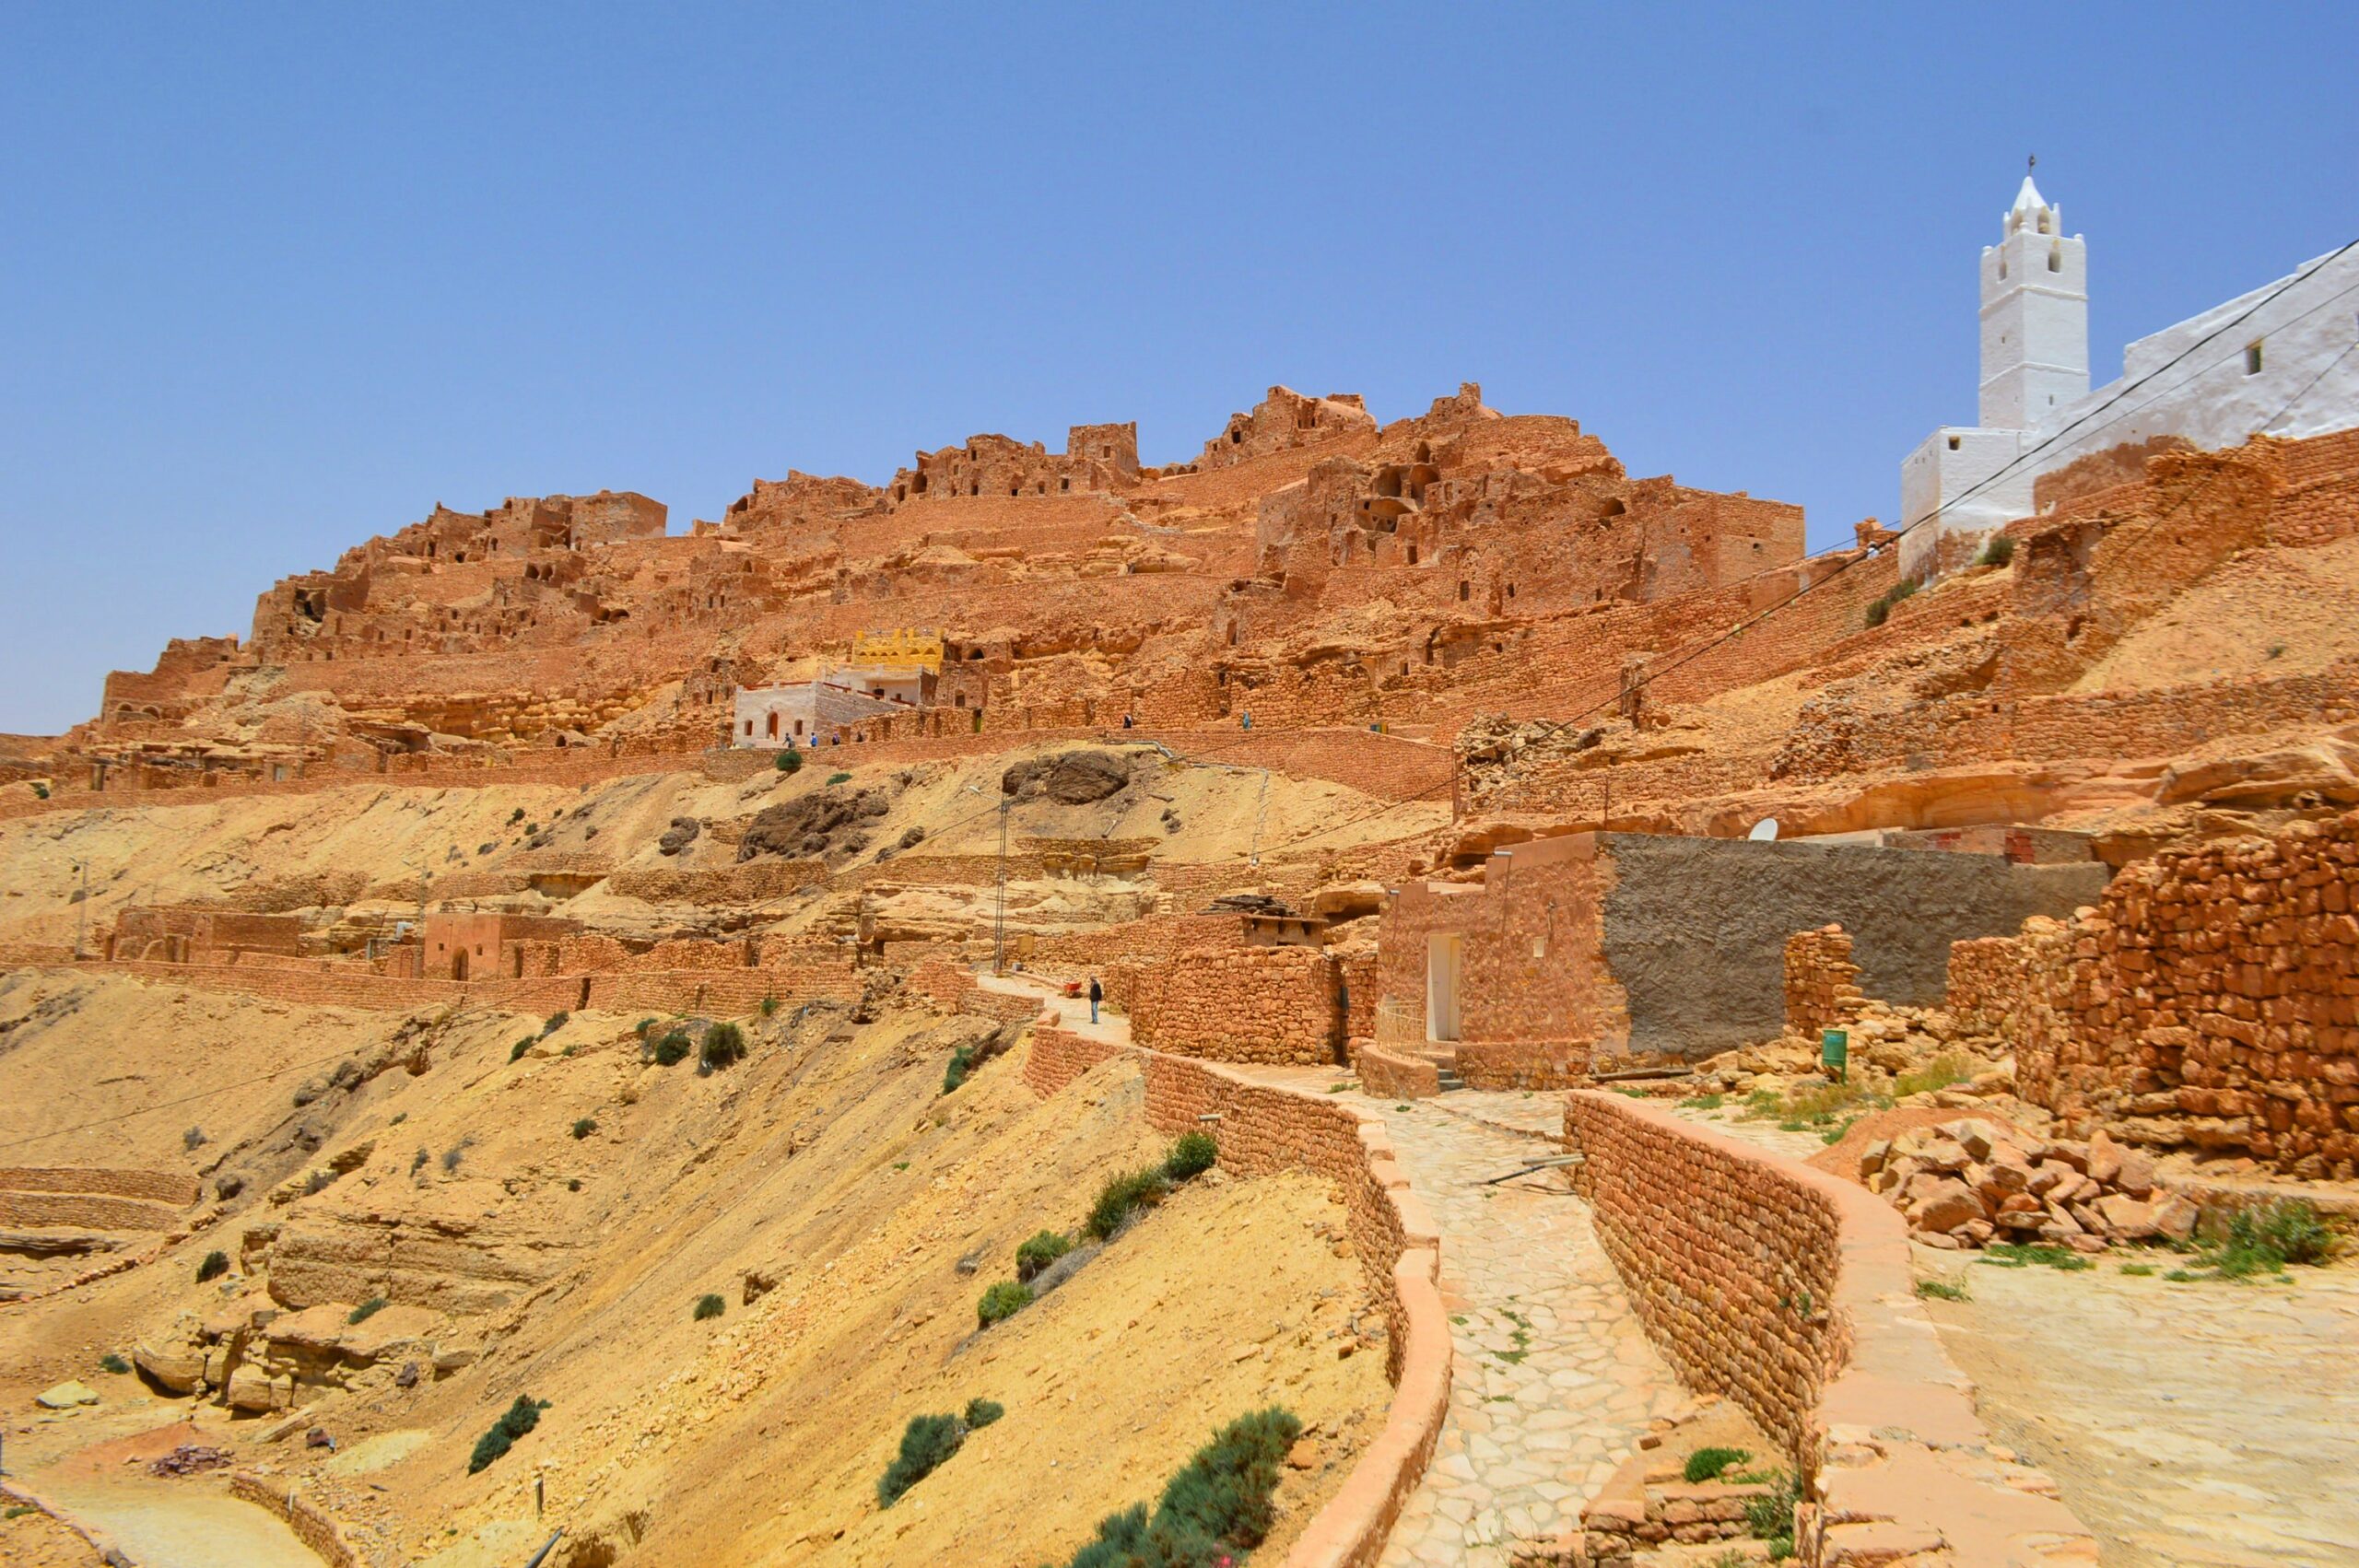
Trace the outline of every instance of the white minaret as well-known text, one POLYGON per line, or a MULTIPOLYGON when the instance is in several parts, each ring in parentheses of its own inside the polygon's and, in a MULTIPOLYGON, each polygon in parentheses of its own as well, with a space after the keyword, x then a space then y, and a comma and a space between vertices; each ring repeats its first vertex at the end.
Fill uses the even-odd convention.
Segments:
POLYGON ((2045 201, 2028 172, 2011 209, 2004 215, 2001 242, 1982 252, 1980 266, 1980 380, 1978 423, 1984 428, 2026 430, 2036 427, 2055 410, 2084 397, 2090 391, 2085 245, 2082 237, 2062 235, 2060 207, 2045 201))

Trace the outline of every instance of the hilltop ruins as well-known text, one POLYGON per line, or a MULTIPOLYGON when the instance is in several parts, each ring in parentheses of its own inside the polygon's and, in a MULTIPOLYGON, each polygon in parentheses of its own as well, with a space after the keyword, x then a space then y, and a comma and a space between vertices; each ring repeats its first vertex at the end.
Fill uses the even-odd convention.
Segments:
MULTIPOLYGON (((21 1550, 76 1564, 111 1547, 124 1457, 160 1487, 213 1486, 336 1565, 521 1560, 563 1524, 550 1563, 1071 1559, 1219 1433, 1273 1445, 1219 1551, 1292 1564, 2086 1564, 2164 1515, 2183 1544, 2356 1529, 2313 1453, 2213 1387, 2226 1423, 2134 1468, 2101 1459, 2156 1421, 2143 1354, 2196 1378, 2247 1278, 2348 1314, 2359 1199, 2359 428, 2268 422, 2244 379, 2318 361, 2306 323, 2280 355, 2212 316, 2238 409, 2174 408, 2019 475, 2086 395, 2084 254, 2029 181, 1986 265, 1985 292, 2055 341, 1987 344, 1985 425, 1942 430, 1909 463, 1909 516, 1811 554, 1798 506, 1633 474, 1575 419, 1494 410, 1473 383, 1387 423, 1356 395, 1272 389, 1179 464, 1143 464, 1134 423, 1075 424, 1060 451, 992 433, 916 454, 883 485, 792 471, 687 528, 628 490, 444 508, 263 591, 245 636, 174 640, 63 737, 0 737, 0 1388, 29 1469, 21 1550), (2231 1438, 2271 1476, 2249 1527, 2190 1505, 2231 1438)), ((2330 1401, 2349 1358, 2306 1317, 2238 1365, 2292 1432, 2330 1401)))

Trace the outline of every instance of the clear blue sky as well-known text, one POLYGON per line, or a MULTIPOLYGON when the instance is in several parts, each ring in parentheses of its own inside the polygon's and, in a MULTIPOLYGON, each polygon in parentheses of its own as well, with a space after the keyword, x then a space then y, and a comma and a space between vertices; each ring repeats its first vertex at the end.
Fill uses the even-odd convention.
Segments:
POLYGON ((1637 471, 1803 502, 1818 545, 1895 508, 1898 460, 1933 425, 1974 415, 1976 264, 2034 151, 2043 188, 2090 242, 2096 379, 2117 374, 2121 343, 2270 280, 2359 233, 2359 12, 2349 6, 1941 7, 982 6, 100 6, 0 4, 0 731, 50 732, 93 713, 106 669, 148 666, 167 636, 246 632, 256 591, 444 503, 475 510, 509 496, 632 487, 669 503, 676 531, 790 466, 881 481, 912 451, 988 429, 1059 445, 1068 423, 1137 418, 1147 461, 1180 460, 1271 384, 1360 392, 1388 420, 1475 379, 1496 408, 1575 415, 1637 471))

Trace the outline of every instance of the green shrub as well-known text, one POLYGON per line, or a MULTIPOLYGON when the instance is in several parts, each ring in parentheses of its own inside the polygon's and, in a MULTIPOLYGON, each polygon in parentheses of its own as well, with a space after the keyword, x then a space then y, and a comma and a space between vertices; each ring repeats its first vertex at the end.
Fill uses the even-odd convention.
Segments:
POLYGON ((2002 535, 1993 535, 1987 542, 1978 557, 1978 565, 2004 568, 2009 565, 2014 553, 2015 542, 2013 538, 2002 535))
POLYGON ((1866 605, 1864 614, 1865 625, 1872 629, 1884 625, 1888 617, 1890 607, 1889 600, 1880 595, 1866 605))
POLYGON ((508 821, 511 825, 522 822, 525 814, 524 808, 519 806, 513 810, 508 821))
POLYGON ((1147 1529, 1151 1542, 1156 1536, 1184 1550, 1196 1540, 1212 1547, 1212 1561, 1229 1554, 1220 1548, 1249 1550, 1264 1540, 1275 1518, 1272 1500, 1287 1450, 1301 1435, 1301 1422, 1284 1409, 1274 1407, 1239 1418, 1219 1432, 1168 1484, 1147 1529))
POLYGON ((1034 1301, 1034 1293, 1028 1284, 1011 1281, 1002 1281, 989 1287, 978 1303, 979 1327, 988 1328, 1015 1315, 1034 1301))
POLYGON ((1778 1542, 1784 1540, 1790 1553, 1794 1510, 1801 1498, 1792 1475, 1780 1472, 1767 1493, 1745 1501, 1745 1518, 1749 1531, 1755 1539, 1772 1542, 1772 1560, 1778 1560, 1778 1542))
POLYGON ((898 1455, 877 1484, 876 1492, 881 1508, 890 1508, 904 1493, 957 1452, 965 1435, 957 1418, 947 1414, 913 1416, 906 1426, 898 1455))
POLYGON ((1015 1255, 1016 1277, 1019 1281, 1027 1283, 1050 1264, 1072 1250, 1073 1243, 1066 1235, 1043 1229, 1018 1246, 1015 1255))
POLYGON ((586 1117, 576 1119, 571 1128, 571 1135, 577 1141, 585 1140, 597 1129, 597 1125, 593 1118, 586 1117))
POLYGON ((2018 1268, 2043 1266, 2064 1271, 2081 1271, 2095 1267, 2085 1257, 2067 1247, 2043 1244, 2002 1243, 1994 1241, 1986 1245, 1979 1263, 1986 1266, 2018 1268))
POLYGON ((945 1069, 941 1093, 947 1094, 961 1087, 976 1066, 976 1051, 974 1046, 961 1045, 955 1048, 945 1069))
POLYGON ((100 1366, 103 1372, 113 1375, 128 1374, 132 1369, 131 1363, 118 1353, 109 1352, 100 1359, 100 1366))
POLYGON ((1888 591, 1888 597, 1895 605, 1919 592, 1919 584, 1912 579, 1903 579, 1888 591))
POLYGON ((1901 1074, 1895 1079, 1893 1092, 1895 1097, 1905 1097, 1915 1094, 1934 1092, 1964 1082, 1971 1076, 1971 1065, 1962 1054, 1944 1051, 1917 1070, 1901 1074))
POLYGON ((475 1444, 467 1471, 470 1475, 479 1472, 510 1450, 515 1441, 533 1431, 537 1424, 541 1411, 548 1407, 547 1401, 534 1401, 527 1395, 519 1395, 510 1409, 475 1444))
POLYGON ((1934 1280, 1924 1280, 1915 1282, 1915 1293, 1921 1298, 1940 1299, 1954 1302, 1962 1302, 1970 1298, 1964 1284, 1934 1280))
POLYGON ((2236 1237, 2239 1224, 2246 1224, 2255 1243, 2273 1252, 2288 1264, 2318 1265, 2327 1261, 2334 1250, 2334 1235, 2307 1199, 2294 1199, 2271 1201, 2256 1210, 2240 1212, 2230 1221, 2230 1238, 2236 1237))
POLYGON ((705 1321, 722 1316, 725 1311, 725 1303, 722 1297, 716 1293, 708 1293, 700 1296, 696 1303, 692 1312, 692 1318, 696 1321, 705 1321))
POLYGON ((788 749, 778 752, 775 761, 776 770, 781 774, 792 775, 799 771, 803 765, 803 758, 799 750, 788 749))
POLYGON ((774 1015, 780 1004, 779 1000, 775 995, 765 995, 759 1004, 759 1014, 766 1019, 774 1015))
POLYGON ((721 1023, 710 1026, 703 1036, 700 1051, 700 1064, 706 1071, 716 1071, 727 1068, 744 1058, 747 1051, 742 1029, 735 1023, 721 1023))
POLYGON ((689 1038, 684 1030, 675 1028, 661 1038, 654 1047, 654 1060, 660 1065, 667 1067, 675 1065, 687 1057, 693 1048, 689 1038))
POLYGON ((1102 1241, 1109 1239, 1138 1210, 1159 1201, 1168 1186, 1162 1171, 1152 1166, 1109 1178, 1084 1225, 1090 1237, 1102 1241))
POLYGON ((1175 1141, 1165 1161, 1162 1172, 1168 1179, 1175 1183, 1186 1181, 1212 1168, 1217 1161, 1217 1144, 1212 1136, 1201 1130, 1190 1130, 1175 1141))
POLYGON ((969 1401, 961 1417, 964 1423, 970 1431, 982 1429, 995 1422, 1004 1415, 1003 1405, 987 1398, 978 1398, 969 1401))
POLYGON ((831 787, 850 781, 852 776, 848 771, 839 771, 831 775, 827 781, 827 785, 831 787))
POLYGON ((561 1011, 551 1015, 546 1019, 541 1032, 543 1038, 556 1032, 566 1024, 569 1020, 569 1012, 561 1011))
POLYGON ((509 1062, 513 1063, 521 1059, 535 1042, 535 1037, 528 1036, 518 1040, 511 1048, 509 1062))
POLYGON ((1686 1483, 1693 1484, 1718 1480, 1723 1471, 1734 1465, 1741 1464, 1752 1457, 1749 1451, 1731 1447, 1708 1446, 1696 1450, 1688 1456, 1684 1467, 1683 1475, 1686 1483))
POLYGON ((647 1017, 639 1021, 634 1029, 635 1036, 644 1042, 658 1021, 652 1017, 647 1017))
POLYGON ((32 789, 37 800, 45 801, 51 799, 51 791, 48 784, 37 781, 32 784, 32 789))
POLYGON ((389 1304, 383 1296, 372 1296, 358 1305, 348 1314, 347 1323, 351 1325, 360 1324, 386 1307, 389 1304))
POLYGON ((195 1276, 198 1282, 207 1282, 227 1273, 229 1269, 229 1260, 223 1251, 217 1249, 208 1252, 201 1261, 195 1276))

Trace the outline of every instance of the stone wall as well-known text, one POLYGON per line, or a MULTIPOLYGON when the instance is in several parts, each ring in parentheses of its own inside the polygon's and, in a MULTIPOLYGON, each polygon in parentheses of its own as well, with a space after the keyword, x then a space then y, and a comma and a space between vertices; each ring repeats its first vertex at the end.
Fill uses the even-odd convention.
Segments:
POLYGON ((2067 921, 2029 921, 2014 952, 1968 957, 1969 981, 1978 967, 1994 977, 1975 1005, 2002 1020, 2016 1054, 2020 1092, 2082 1134, 2100 1127, 2147 1147, 2249 1155, 2298 1176, 2359 1176, 2359 812, 2323 822, 2296 824, 2270 837, 2240 837, 2168 852, 2125 871, 2091 912, 2067 921), (2010 1000, 1996 990, 2011 974, 2020 988, 2010 1000))
POLYGON ((198 989, 229 991, 304 1005, 406 1011, 422 1007, 461 1005, 487 1006, 530 1014, 581 1010, 730 1013, 751 1012, 768 998, 785 1003, 822 998, 853 999, 862 992, 861 976, 848 960, 815 960, 804 964, 717 971, 655 971, 464 981, 411 978, 370 973, 345 964, 294 967, 116 962, 76 965, 198 989))
POLYGON ((1235 948, 1139 964, 1129 970, 1126 1005, 1134 1040, 1156 1048, 1217 1060, 1274 1064, 1311 1064, 1338 1061, 1344 1040, 1337 964, 1321 950, 1303 947, 1235 948))
POLYGON ((29 1192, 84 1193, 133 1199, 183 1207, 194 1203, 200 1195, 199 1180, 192 1175, 173 1171, 100 1167, 0 1167, 0 1190, 29 1192))
POLYGON ((231 1473, 229 1492, 241 1500, 260 1506, 282 1520, 305 1545, 330 1568, 371 1568, 370 1558, 354 1547, 336 1520, 282 1480, 241 1470, 231 1473))
POLYGON ((1860 1188, 1678 1117, 1674 1112, 1602 1092, 1567 1094, 1564 1141, 1585 1158, 1572 1175, 1649 1337, 1692 1389, 1723 1393, 1790 1452, 1804 1487, 1796 1520, 1796 1561, 1804 1568, 1852 1568, 1893 1562, 2056 1568, 2095 1561, 2095 1543, 2054 1495, 2053 1480, 1994 1450, 1967 1389, 1912 1293, 1906 1233, 1900 1218, 1860 1188))
POLYGON ((1344 1197, 1352 1247, 1389 1320, 1388 1369, 1396 1394, 1384 1424, 1332 1501, 1314 1517, 1285 1559, 1285 1568, 1372 1568, 1402 1506, 1421 1480, 1446 1416, 1450 1375, 1449 1330, 1438 1286, 1439 1240, 1435 1227, 1401 1171, 1379 1119, 1320 1096, 1250 1082, 1215 1066, 1143 1048, 1087 1039, 1050 1023, 1036 1029, 1022 1071, 1034 1092, 1050 1095, 1091 1068, 1122 1054, 1139 1060, 1146 1080, 1145 1116, 1159 1129, 1174 1133, 1210 1127, 1218 1143, 1220 1167, 1240 1176, 1306 1167, 1334 1182, 1344 1197))
POLYGON ((2025 982, 2023 943, 2014 937, 1996 936, 1953 942, 1943 1006, 1966 1027, 1994 1033, 2008 1034, 2013 1017, 2022 1002, 2025 982))
POLYGON ((179 1210, 146 1200, 80 1193, 0 1190, 0 1225, 75 1227, 106 1231, 159 1232, 171 1229, 182 1219, 179 1210))
POLYGON ((1848 1027, 1856 1021, 1865 999, 1858 985, 1860 968, 1851 959, 1851 940, 1839 924, 1831 924, 1814 930, 1799 932, 1788 939, 1784 950, 1784 998, 1787 1030, 1813 1039, 1825 1029, 1848 1027))
POLYGON ((1436 1095, 1440 1093, 1438 1064, 1426 1059, 1379 1045, 1370 1037, 1359 1036, 1351 1040, 1351 1059, 1365 1093, 1384 1098, 1409 1099, 1436 1095))

